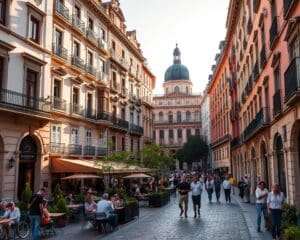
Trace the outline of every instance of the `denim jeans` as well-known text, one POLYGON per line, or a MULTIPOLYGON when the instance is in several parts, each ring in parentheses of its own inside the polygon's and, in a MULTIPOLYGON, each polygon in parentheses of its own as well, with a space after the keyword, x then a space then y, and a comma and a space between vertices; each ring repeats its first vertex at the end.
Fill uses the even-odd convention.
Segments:
POLYGON ((231 189, 224 189, 224 193, 226 202, 228 201, 230 203, 231 202, 231 198, 230 193, 231 195, 231 189))
POLYGON ((262 212, 265 220, 267 216, 267 207, 265 203, 256 203, 257 219, 257 227, 260 228, 261 224, 261 220, 262 214, 262 212))
POLYGON ((213 189, 211 188, 206 190, 208 191, 207 192, 210 203, 212 200, 213 189))
POLYGON ((118 215, 116 214, 110 214, 107 218, 107 219, 111 224, 113 228, 116 228, 118 223, 118 215))
POLYGON ((40 238, 40 227, 41 219, 40 215, 29 215, 31 223, 32 233, 32 240, 39 240, 40 238))
POLYGON ((270 218, 272 226, 271 230, 273 239, 274 239, 277 237, 275 236, 280 237, 280 228, 282 217, 282 210, 280 209, 271 209, 270 218))

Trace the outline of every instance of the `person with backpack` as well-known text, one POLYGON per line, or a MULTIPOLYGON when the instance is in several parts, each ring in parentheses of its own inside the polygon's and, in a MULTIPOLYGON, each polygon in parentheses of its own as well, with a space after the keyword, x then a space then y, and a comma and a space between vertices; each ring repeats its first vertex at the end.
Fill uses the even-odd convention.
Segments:
POLYGON ((43 200, 47 193, 45 188, 41 188, 37 193, 33 195, 29 202, 28 208, 29 210, 29 217, 31 222, 32 240, 39 240, 40 238, 40 231, 41 219, 43 215, 44 211, 43 206, 43 200))

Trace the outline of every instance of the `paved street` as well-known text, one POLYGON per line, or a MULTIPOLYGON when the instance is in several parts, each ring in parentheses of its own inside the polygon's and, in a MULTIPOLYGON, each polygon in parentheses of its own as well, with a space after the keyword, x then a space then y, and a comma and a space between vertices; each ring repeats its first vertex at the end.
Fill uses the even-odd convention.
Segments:
POLYGON ((244 213, 248 211, 253 211, 254 207, 248 204, 242 210, 238 202, 234 198, 232 204, 225 204, 223 197, 220 204, 217 204, 214 198, 214 203, 209 204, 207 200, 206 193, 203 193, 201 217, 195 219, 193 216, 191 200, 189 204, 188 218, 179 218, 179 210, 177 204, 177 199, 173 198, 170 204, 162 208, 151 209, 142 207, 140 219, 120 227, 116 232, 106 235, 100 235, 95 231, 91 230, 85 231, 81 231, 79 225, 75 224, 71 224, 66 228, 59 231, 57 237, 51 239, 71 239, 75 237, 82 239, 94 239, 117 240, 156 240, 160 239, 165 240, 170 239, 174 240, 189 239, 204 239, 202 240, 219 239, 224 240, 231 239, 235 240, 262 239, 271 239, 269 233, 255 233, 253 217, 255 217, 255 213, 251 213, 246 219, 244 213))

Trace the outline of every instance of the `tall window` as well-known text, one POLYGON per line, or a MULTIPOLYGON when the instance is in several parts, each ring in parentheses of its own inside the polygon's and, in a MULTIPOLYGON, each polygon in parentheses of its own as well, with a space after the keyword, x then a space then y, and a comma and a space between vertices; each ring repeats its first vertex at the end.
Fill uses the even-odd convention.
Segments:
POLYGON ((173 112, 169 111, 168 116, 169 123, 173 123, 173 112))
POLYGON ((74 7, 75 12, 75 16, 79 19, 81 18, 81 10, 79 6, 75 5, 75 9, 74 7))
POLYGON ((159 112, 159 122, 163 122, 164 120, 163 112, 159 112))
POLYGON ((174 91, 175 93, 179 93, 179 87, 177 86, 175 86, 174 91))
POLYGON ((187 139, 191 136, 191 129, 187 129, 186 131, 186 135, 187 139))
POLYGON ((6 0, 0 0, 0 24, 5 25, 6 11, 6 0))
POLYGON ((73 46, 74 46, 73 49, 73 55, 76 57, 80 57, 80 44, 78 42, 74 41, 73 46))
POLYGON ((280 75, 279 66, 275 68, 274 73, 275 88, 275 90, 279 90, 280 88, 280 75))
POLYGON ((160 130, 159 133, 159 142, 160 144, 164 144, 164 130, 160 130))
POLYGON ((132 112, 130 112, 130 124, 133 124, 134 122, 134 113, 132 112))
POLYGON ((92 132, 91 131, 87 131, 86 134, 86 146, 92 146, 92 132))
POLYGON ((181 112, 179 110, 177 113, 177 123, 181 123, 182 119, 181 121, 181 112))
POLYGON ((30 69, 27 69, 26 80, 26 93, 28 97, 27 100, 27 106, 33 107, 35 103, 34 100, 37 96, 37 86, 38 72, 36 72, 30 69))
POLYGON ((31 15, 29 21, 29 39, 37 43, 39 43, 40 34, 39 31, 40 23, 38 19, 31 15))
POLYGON ((106 37, 106 31, 102 28, 100 28, 100 38, 105 41, 106 37))
POLYGON ((78 145, 79 141, 78 135, 79 129, 77 128, 72 128, 71 131, 71 144, 78 145))
POLYGON ((94 23, 93 19, 89 18, 88 19, 88 28, 91 30, 95 29, 94 28, 94 23))
POLYGON ((177 131, 178 143, 181 144, 182 142, 182 129, 178 129, 177 131))
POLYGON ((54 97, 57 98, 61 98, 61 81, 57 79, 55 79, 54 82, 54 97))
POLYGON ((275 19, 273 18, 277 16, 277 11, 276 0, 272 0, 271 3, 271 13, 272 19, 275 19))
POLYGON ((116 151, 116 136, 112 136, 112 151, 116 151))
POLYGON ((63 36, 62 38, 63 35, 61 31, 57 29, 55 29, 55 40, 56 46, 57 46, 61 47, 62 45, 62 44, 63 36))
POLYGON ((289 46, 290 56, 290 61, 292 61, 295 57, 299 57, 300 55, 300 37, 298 36, 294 38, 292 42, 291 42, 289 46))
POLYGON ((61 141, 61 126, 56 124, 52 124, 51 131, 51 142, 54 143, 60 143, 61 141))
POLYGON ((93 53, 89 51, 88 50, 87 57, 87 62, 89 66, 93 66, 93 53))
POLYGON ((200 121, 200 111, 196 111, 195 114, 195 121, 200 121))
POLYGON ((174 137, 173 130, 170 129, 169 132, 169 143, 172 144, 174 143, 174 137))
POLYGON ((73 89, 72 100, 73 104, 78 104, 79 102, 79 89, 74 87, 73 89))
POLYGON ((186 113, 186 122, 190 122, 191 120, 191 113, 192 112, 188 111, 186 113))

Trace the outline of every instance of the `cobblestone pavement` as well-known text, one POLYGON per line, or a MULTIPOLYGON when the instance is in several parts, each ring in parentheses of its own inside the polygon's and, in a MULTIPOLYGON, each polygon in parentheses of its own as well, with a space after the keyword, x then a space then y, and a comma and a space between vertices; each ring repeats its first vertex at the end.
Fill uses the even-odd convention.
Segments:
MULTIPOLYGON (((245 212, 238 203, 236 197, 231 204, 226 204, 222 193, 221 198, 221 203, 216 203, 216 199, 213 197, 213 203, 209 205, 205 191, 202 195, 201 217, 194 219, 191 198, 189 204, 188 217, 187 219, 179 217, 178 199, 171 197, 171 203, 161 208, 141 208, 140 213, 140 218, 122 226, 116 231, 106 235, 100 234, 94 230, 81 230, 81 223, 73 224, 68 224, 68 226, 58 231, 56 236, 49 239, 85 239, 92 240, 96 239, 115 240, 187 240, 191 239, 210 240, 258 240, 262 239, 265 240, 272 239, 268 233, 256 233, 256 230, 248 224, 247 217, 244 216, 245 212)), ((253 206, 253 211, 256 211, 253 206)))

